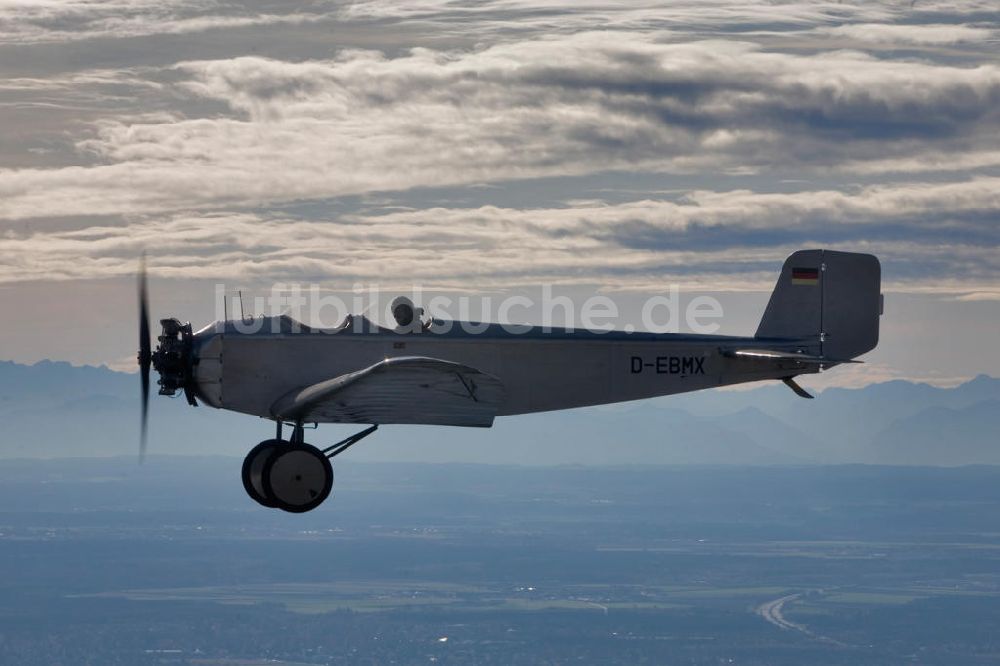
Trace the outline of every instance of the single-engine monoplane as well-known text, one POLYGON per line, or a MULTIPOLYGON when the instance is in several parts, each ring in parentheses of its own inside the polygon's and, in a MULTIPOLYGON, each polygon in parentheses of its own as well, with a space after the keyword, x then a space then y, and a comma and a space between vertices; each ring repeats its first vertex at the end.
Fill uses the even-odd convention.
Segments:
POLYGON ((404 297, 392 302, 396 327, 383 327, 360 315, 352 315, 334 329, 314 329, 285 315, 266 319, 250 333, 235 320, 218 321, 197 330, 175 318, 162 319, 157 349, 152 350, 145 268, 139 274, 139 354, 142 400, 141 456, 145 451, 151 367, 159 374, 159 395, 183 394, 192 406, 203 404, 269 419, 275 423, 275 436, 254 446, 243 461, 242 480, 249 497, 264 506, 300 514, 318 507, 330 494, 334 478, 331 460, 385 424, 424 424, 490 428, 496 417, 629 401, 761 380, 781 380, 801 397, 812 398, 794 378, 851 362, 877 345, 882 308, 880 263, 873 255, 824 250, 802 250, 788 256, 754 337, 563 329, 480 324, 466 326, 424 317, 421 309, 404 297), (366 429, 323 449, 305 442, 305 426, 323 423, 364 424, 366 429))

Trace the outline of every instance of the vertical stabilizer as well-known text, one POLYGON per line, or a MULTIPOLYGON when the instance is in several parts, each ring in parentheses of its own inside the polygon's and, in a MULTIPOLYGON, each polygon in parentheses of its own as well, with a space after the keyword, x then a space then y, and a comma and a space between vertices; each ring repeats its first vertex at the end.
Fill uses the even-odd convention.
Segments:
POLYGON ((756 334, 756 338, 801 341, 804 349, 832 360, 848 360, 865 353, 877 346, 882 302, 880 291, 880 263, 873 255, 825 250, 802 250, 794 253, 787 258, 756 334))

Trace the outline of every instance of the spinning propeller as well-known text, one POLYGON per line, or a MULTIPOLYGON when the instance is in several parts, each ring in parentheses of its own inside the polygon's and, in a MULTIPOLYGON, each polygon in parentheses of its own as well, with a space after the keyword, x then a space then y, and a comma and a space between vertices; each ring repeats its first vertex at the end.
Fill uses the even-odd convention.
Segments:
POLYGON ((182 323, 174 318, 161 319, 162 334, 158 336, 158 347, 153 351, 150 330, 146 263, 144 254, 140 261, 138 280, 139 322, 139 348, 137 359, 140 370, 141 390, 141 427, 139 453, 140 463, 144 460, 147 447, 147 432, 151 369, 157 371, 160 377, 158 381, 160 395, 173 396, 182 390, 190 406, 197 406, 197 389, 193 374, 197 354, 194 350, 194 336, 190 323, 182 323))
POLYGON ((145 256, 143 255, 140 262, 138 281, 139 315, 139 340, 138 363, 140 368, 141 390, 141 429, 139 447, 139 461, 143 461, 146 453, 149 392, 150 384, 150 371, 152 360, 151 340, 148 307, 148 295, 146 273, 145 256))

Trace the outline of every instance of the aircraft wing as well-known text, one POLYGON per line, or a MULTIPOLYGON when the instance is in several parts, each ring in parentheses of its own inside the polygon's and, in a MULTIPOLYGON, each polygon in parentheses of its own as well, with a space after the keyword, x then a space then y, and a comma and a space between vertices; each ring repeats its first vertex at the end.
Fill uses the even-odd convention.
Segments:
POLYGON ((504 398, 504 387, 498 378, 468 366, 433 358, 415 356, 390 358, 364 369, 292 391, 273 404, 271 410, 275 418, 287 421, 386 424, 398 423, 490 427, 504 398))

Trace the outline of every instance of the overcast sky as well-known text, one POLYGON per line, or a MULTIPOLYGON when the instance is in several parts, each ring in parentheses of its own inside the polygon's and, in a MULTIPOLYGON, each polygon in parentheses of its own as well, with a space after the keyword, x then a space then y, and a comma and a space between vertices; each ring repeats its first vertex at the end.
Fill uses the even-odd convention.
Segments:
POLYGON ((675 282, 691 293, 728 293, 726 332, 751 333, 784 256, 803 246, 875 252, 882 259, 888 304, 882 345, 865 367, 845 371, 839 381, 857 383, 901 377, 948 383, 982 371, 1000 375, 996 332, 1000 326, 1000 14, 996 0, 875 2, 500 0, 366 0, 355 2, 221 2, 185 0, 0 0, 0 305, 4 312, 0 358, 31 362, 45 357, 124 367, 135 354, 134 272, 140 252, 149 252, 156 312, 202 322, 212 315, 214 282, 258 292, 274 281, 316 282, 337 291, 373 281, 390 290, 415 283, 450 293, 514 293, 548 281, 580 295, 599 288, 630 304, 675 282))

